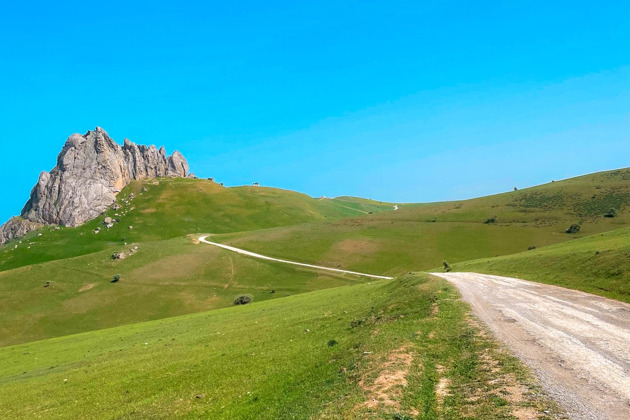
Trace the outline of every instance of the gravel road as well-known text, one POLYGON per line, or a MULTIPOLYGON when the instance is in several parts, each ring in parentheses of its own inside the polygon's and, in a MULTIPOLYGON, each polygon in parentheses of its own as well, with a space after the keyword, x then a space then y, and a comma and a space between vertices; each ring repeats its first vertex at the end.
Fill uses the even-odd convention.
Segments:
POLYGON ((568 415, 574 419, 604 419, 617 420, 630 419, 630 305, 601 297, 573 290, 511 278, 471 273, 433 273, 454 284, 479 318, 486 323, 498 338, 535 371, 544 389, 561 404, 568 415))
POLYGON ((208 235, 199 237, 199 242, 209 245, 215 246, 224 249, 243 255, 244 255, 259 259, 278 262, 285 264, 293 265, 338 273, 355 275, 365 277, 379 279, 386 279, 390 280, 394 278, 391 277, 383 276, 338 269, 315 265, 296 262, 270 257, 223 244, 207 241, 208 235))

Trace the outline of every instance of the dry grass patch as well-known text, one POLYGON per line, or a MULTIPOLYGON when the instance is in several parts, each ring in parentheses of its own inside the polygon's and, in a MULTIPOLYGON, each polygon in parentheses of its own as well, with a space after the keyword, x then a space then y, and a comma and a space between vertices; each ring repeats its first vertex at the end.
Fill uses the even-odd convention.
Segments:
POLYGON ((387 408, 397 410, 400 408, 400 400, 403 392, 403 388, 407 386, 407 376, 412 365, 414 357, 409 345, 405 345, 390 353, 386 361, 382 362, 377 368, 362 377, 359 384, 367 396, 367 400, 359 405, 357 408, 366 408, 373 410, 381 408, 387 408))
POLYGON ((202 269, 208 262, 208 256, 199 254, 184 254, 180 255, 175 255, 164 257, 159 260, 134 270, 127 276, 131 279, 134 279, 134 283, 139 282, 145 283, 158 281, 170 284, 174 279, 192 277, 197 271, 202 269))
POLYGON ((350 253, 373 254, 378 250, 378 244, 366 239, 358 240, 351 239, 347 239, 338 243, 333 247, 332 252, 342 251, 343 252, 350 253))
POLYGON ((446 370, 444 366, 438 365, 436 370, 440 378, 436 386, 435 392, 438 405, 438 410, 440 410, 443 405, 445 397, 447 397, 449 393, 449 388, 451 385, 451 380, 444 376, 446 370))
POLYGON ((78 292, 82 292, 93 289, 95 286, 95 284, 91 283, 93 284, 88 284, 82 287, 78 290, 78 292))

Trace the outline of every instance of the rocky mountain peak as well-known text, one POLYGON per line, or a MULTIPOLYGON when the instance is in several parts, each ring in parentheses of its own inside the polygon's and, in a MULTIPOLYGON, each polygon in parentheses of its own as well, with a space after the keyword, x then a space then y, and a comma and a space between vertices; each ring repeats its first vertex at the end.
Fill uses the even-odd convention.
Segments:
POLYGON ((21 218, 14 218, 0 228, 0 244, 16 237, 21 236, 43 224, 53 224, 73 227, 78 226, 98 216, 116 201, 116 194, 133 180, 162 177, 187 177, 189 173, 189 164, 181 153, 175 151, 172 156, 167 156, 164 147, 158 149, 154 146, 137 145, 125 138, 123 146, 118 145, 100 126, 83 135, 73 134, 68 138, 57 158, 57 165, 49 172, 42 172, 21 214, 21 218))

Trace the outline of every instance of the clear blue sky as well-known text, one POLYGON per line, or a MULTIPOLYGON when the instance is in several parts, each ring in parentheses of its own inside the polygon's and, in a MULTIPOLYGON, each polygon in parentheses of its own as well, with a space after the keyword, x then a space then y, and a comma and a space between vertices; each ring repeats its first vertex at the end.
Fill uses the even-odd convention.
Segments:
POLYGON ((0 11, 0 136, 2 144, 0 220, 19 213, 41 171, 51 169, 67 136, 102 126, 119 144, 126 137, 138 143, 164 145, 168 151, 181 150, 198 176, 211 176, 231 186, 253 182, 301 191, 314 196, 353 195, 398 202, 457 199, 495 193, 595 171, 630 166, 630 2, 569 1, 487 2, 472 1, 265 1, 147 2, 4 2, 0 11))

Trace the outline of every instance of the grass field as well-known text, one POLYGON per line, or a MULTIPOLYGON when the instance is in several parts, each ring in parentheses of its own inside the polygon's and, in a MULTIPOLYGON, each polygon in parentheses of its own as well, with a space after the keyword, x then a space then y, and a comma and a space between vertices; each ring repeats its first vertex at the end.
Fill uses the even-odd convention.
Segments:
POLYGON ((118 195, 119 210, 111 209, 102 216, 77 228, 60 228, 46 227, 39 231, 32 232, 20 241, 14 241, 0 248, 0 271, 37 263, 73 257, 107 249, 125 242, 143 243, 175 238, 198 232, 227 233, 298 224, 315 221, 332 220, 392 210, 392 204, 348 197, 337 199, 316 199, 300 193, 272 188, 254 187, 226 188, 208 180, 178 179, 165 179, 133 182, 118 195), (105 217, 121 220, 110 229, 106 229, 103 223, 105 217), (97 228, 102 228, 98 234, 94 233, 97 228), (134 198, 128 199, 132 193, 134 198))
POLYGON ((0 305, 3 321, 0 325, 0 345, 13 344, 190 313, 199 312, 230 306, 238 294, 252 294, 256 302, 326 288, 352 284, 366 280, 359 277, 304 269, 247 258, 206 245, 197 245, 189 237, 139 244, 137 252, 123 260, 112 260, 112 251, 130 250, 133 244, 78 257, 27 266, 0 273, 0 305), (122 276, 118 283, 110 283, 116 273, 122 276))
POLYGON ((475 260, 452 265, 455 271, 468 271, 517 277, 539 282, 576 289, 630 303, 630 228, 620 229, 534 250, 497 258, 475 260))
POLYGON ((630 170, 625 169, 590 175, 503 194, 458 202, 439 203, 402 207, 399 211, 376 214, 361 218, 347 219, 325 223, 312 223, 263 230, 216 235, 214 240, 268 255, 322 265, 392 275, 399 275, 408 271, 426 270, 440 265, 443 260, 453 263, 480 258, 512 254, 526 250, 531 246, 540 247, 627 226, 630 222, 630 215, 625 211, 630 203, 630 170), (565 229, 574 223, 581 223, 581 231, 576 234, 565 234, 565 229), (617 209, 617 217, 611 218, 603 217, 612 208, 617 209), (494 223, 484 223, 495 217, 494 223))
POLYGON ((6 418, 68 418, 143 418, 283 419, 340 419, 344 418, 381 419, 462 419, 466 418, 507 419, 516 413, 550 419, 555 411, 526 372, 515 360, 498 349, 467 316, 467 309, 447 282, 420 275, 412 275, 393 281, 381 281, 314 292, 244 306, 138 324, 8 347, 0 348, 0 410, 6 418))
MULTIPOLYGON (((317 199, 289 191, 256 187, 225 188, 207 180, 168 179, 133 183, 119 195, 119 209, 76 229, 47 227, 0 249, 0 317, 0 346, 228 307, 237 294, 250 293, 259 301, 365 281, 358 277, 335 275, 249 259, 193 242, 202 232, 214 232, 213 239, 267 255, 309 263, 395 277, 408 272, 434 269, 445 259, 457 267, 460 262, 519 253, 531 246, 541 247, 628 225, 627 200, 630 195, 629 170, 623 170, 591 175, 504 194, 459 202, 407 205, 394 212, 390 204, 355 198, 317 199), (138 252, 121 261, 112 260, 112 253, 129 250, 138 245, 138 252), (568 225, 578 221, 578 211, 583 231, 572 236, 563 232, 568 225), (100 222, 106 216, 122 220, 108 230, 100 222), (614 206, 619 210, 616 218, 603 218, 604 209, 614 206), (117 273, 123 277, 118 284, 109 283, 117 273), (495 223, 484 223, 488 217, 497 215, 495 223)), ((627 273, 623 267, 609 296, 626 293, 627 273)), ((496 274, 520 273, 525 276, 527 270, 496 266, 496 274)), ((605 283, 587 289, 593 291, 609 287, 605 283)), ((563 284, 570 286, 579 282, 566 280, 563 284)), ((566 274, 553 273, 558 280, 566 274)))
POLYGON ((468 309, 448 283, 410 272, 433 269, 447 259, 456 270, 494 273, 571 287, 630 302, 630 214, 630 170, 619 170, 546 184, 542 186, 461 202, 398 205, 355 198, 317 199, 289 191, 254 187, 225 188, 206 180, 167 179, 132 183, 119 195, 119 207, 77 229, 46 227, 0 249, 0 412, 10 418, 302 418, 429 419, 554 417, 556 411, 519 363, 498 348, 468 314, 468 309), (275 257, 370 273, 404 277, 391 281, 378 281, 255 260, 195 242, 201 233, 213 233, 212 239, 275 257), (238 294, 253 294, 254 304, 233 308, 231 304, 238 294), (105 216, 120 220, 110 230, 101 225, 105 216), (578 234, 563 233, 572 222, 582 225, 578 234), (121 261, 111 257, 120 250, 131 254, 121 261), (603 217, 613 207, 617 217, 603 217), (121 281, 110 282, 117 273, 121 281))

